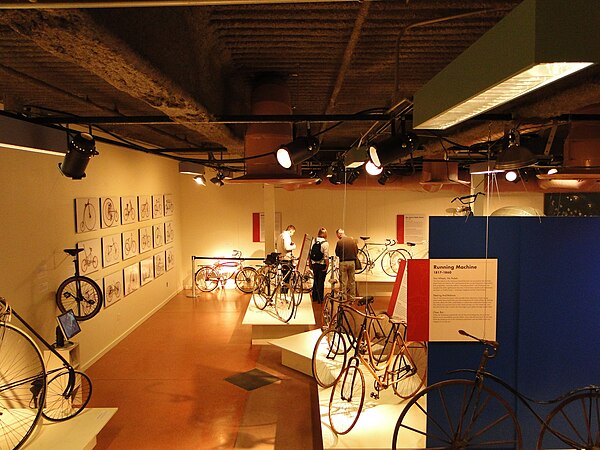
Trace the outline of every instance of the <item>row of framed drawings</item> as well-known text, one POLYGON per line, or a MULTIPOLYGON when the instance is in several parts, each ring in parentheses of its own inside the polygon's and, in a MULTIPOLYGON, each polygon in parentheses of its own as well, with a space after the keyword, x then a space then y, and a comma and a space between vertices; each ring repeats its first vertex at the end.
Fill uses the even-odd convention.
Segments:
POLYGON ((162 251, 131 265, 125 267, 121 270, 110 274, 104 277, 103 281, 105 308, 113 304, 157 278, 174 267, 174 253, 173 248, 168 248, 164 251, 162 251))
POLYGON ((75 227, 78 234, 97 230, 101 228, 108 228, 174 215, 174 198, 172 194, 161 194, 157 195, 147 195, 116 197, 103 197, 75 198, 75 227))
POLYGON ((174 238, 174 221, 168 221, 105 236, 78 242, 78 247, 83 249, 79 256, 79 270, 82 275, 87 275, 101 269, 115 264, 151 250, 173 242, 174 238))

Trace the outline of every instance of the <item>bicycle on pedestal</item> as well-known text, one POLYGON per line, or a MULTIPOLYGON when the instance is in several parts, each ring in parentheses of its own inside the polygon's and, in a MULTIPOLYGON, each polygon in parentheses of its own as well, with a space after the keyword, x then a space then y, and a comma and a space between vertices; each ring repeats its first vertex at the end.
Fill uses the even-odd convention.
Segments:
POLYGON ((72 308, 77 320, 81 321, 90 319, 100 312, 103 302, 103 294, 101 288, 95 281, 88 277, 80 275, 79 268, 79 253, 84 249, 77 248, 65 249, 64 252, 73 257, 73 261, 75 268, 75 274, 62 282, 57 290, 56 297, 57 305, 61 312, 65 312, 72 308))
MULTIPOLYGON (((396 277, 401 260, 411 259, 412 255, 407 249, 401 248, 393 248, 398 242, 393 239, 386 239, 384 243, 367 243, 370 237, 361 235, 360 239, 364 242, 362 247, 358 249, 357 257, 361 263, 361 268, 355 271, 359 274, 366 271, 372 271, 377 261, 381 258, 381 267, 385 274, 392 277, 396 277), (373 259, 368 248, 374 246, 384 246, 384 249, 373 259)), ((414 243, 408 241, 407 246, 414 246, 414 243)))

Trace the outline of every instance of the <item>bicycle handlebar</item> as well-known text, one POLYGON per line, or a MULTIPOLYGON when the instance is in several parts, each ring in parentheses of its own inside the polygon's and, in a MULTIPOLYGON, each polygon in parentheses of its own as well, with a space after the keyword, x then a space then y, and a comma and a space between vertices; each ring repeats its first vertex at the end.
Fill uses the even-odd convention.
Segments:
POLYGON ((457 333, 475 340, 483 344, 491 347, 495 350, 497 350, 499 343, 496 341, 479 338, 468 333, 464 330, 460 329, 457 333))
POLYGON ((396 245, 397 241, 394 239, 386 239, 385 241, 385 245, 387 246, 391 246, 396 245))

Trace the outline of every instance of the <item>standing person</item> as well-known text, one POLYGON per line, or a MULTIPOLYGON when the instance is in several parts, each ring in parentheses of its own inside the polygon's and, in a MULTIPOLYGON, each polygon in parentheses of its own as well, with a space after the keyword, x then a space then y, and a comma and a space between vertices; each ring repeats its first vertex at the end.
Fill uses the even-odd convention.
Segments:
MULTIPOLYGON (((291 240, 296 230, 295 226, 290 224, 286 228, 279 236, 276 245, 277 252, 280 253, 280 259, 283 261, 282 266, 282 273, 284 281, 287 284, 290 278, 293 255, 293 251, 296 247, 296 244, 291 240)), ((283 287, 283 293, 287 293, 287 288, 283 287)))
POLYGON ((329 261, 329 244, 327 240, 327 230, 323 227, 318 230, 317 238, 311 248, 310 257, 310 266, 313 272, 314 279, 312 291, 312 301, 320 304, 323 303, 324 297, 324 287, 329 261), (312 251, 314 250, 318 250, 318 252, 312 251))
POLYGON ((336 232, 338 239, 336 246, 335 253, 339 257, 340 263, 339 272, 340 270, 340 289, 343 296, 347 295, 356 296, 355 276, 355 260, 357 256, 358 250, 357 244, 353 238, 346 236, 344 230, 340 228, 336 232))

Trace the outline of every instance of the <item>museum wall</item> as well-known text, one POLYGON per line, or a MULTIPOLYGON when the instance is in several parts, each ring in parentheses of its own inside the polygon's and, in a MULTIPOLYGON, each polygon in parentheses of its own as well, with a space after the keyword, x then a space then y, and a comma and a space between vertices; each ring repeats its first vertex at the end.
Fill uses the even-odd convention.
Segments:
MULTIPOLYGON (((0 294, 51 343, 55 340, 56 314, 55 291, 63 280, 74 273, 72 259, 63 252, 64 248, 74 247, 77 242, 139 228, 140 224, 119 225, 109 232, 105 229, 76 234, 75 225, 74 199, 83 197, 124 196, 174 194, 175 212, 172 217, 175 227, 175 238, 172 244, 175 255, 174 268, 107 308, 103 308, 95 318, 80 323, 82 330, 76 339, 80 344, 81 360, 84 367, 90 364, 181 289, 181 233, 179 223, 180 210, 177 162, 163 158, 99 143, 97 147, 100 154, 90 161, 84 180, 72 180, 62 175, 57 166, 63 157, 0 149, 0 211, 0 262, 0 294)), ((164 246, 103 269, 100 257, 99 270, 89 275, 102 286, 104 277, 166 248, 164 246)), ((161 222, 165 218, 148 220, 144 225, 161 222)))
MULTIPOLYGON (((244 256, 264 257, 264 243, 252 243, 252 213, 264 211, 265 201, 274 201, 276 213, 281 213, 281 226, 285 228, 289 224, 294 224, 298 230, 294 240, 299 245, 304 233, 314 236, 322 225, 328 229, 330 242, 335 243, 335 230, 340 227, 354 237, 371 236, 371 242, 382 242, 387 238, 396 238, 396 216, 400 214, 420 214, 432 216, 441 216, 450 214, 447 210, 459 203, 450 201, 460 193, 445 189, 435 193, 412 190, 401 190, 391 186, 387 189, 362 189, 355 185, 345 190, 342 186, 332 189, 327 185, 289 190, 282 187, 266 188, 259 184, 229 184, 219 187, 209 182, 205 187, 197 186, 190 175, 179 175, 181 187, 182 214, 181 218, 184 247, 182 255, 184 266, 184 287, 191 288, 191 256, 230 256, 233 249, 240 249, 244 256)), ((543 193, 511 192, 482 197, 487 211, 492 211, 505 206, 529 207, 543 211, 543 193)), ((213 176, 212 171, 207 171, 207 180, 213 176)))

